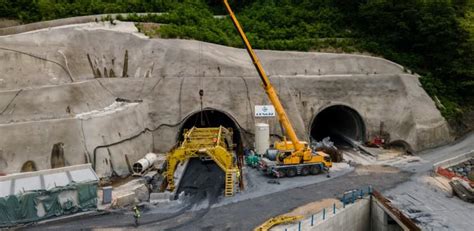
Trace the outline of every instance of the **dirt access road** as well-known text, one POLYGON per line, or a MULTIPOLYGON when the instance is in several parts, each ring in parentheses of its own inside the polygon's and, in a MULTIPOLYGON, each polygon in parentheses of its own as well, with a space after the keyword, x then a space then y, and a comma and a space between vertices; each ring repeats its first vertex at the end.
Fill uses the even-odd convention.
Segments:
MULTIPOLYGON (((149 213, 145 212, 142 217, 140 229, 171 230, 251 230, 269 218, 289 211, 310 202, 333 197, 339 197, 346 191, 350 189, 366 187, 371 184, 376 188, 382 191, 393 187, 409 179, 412 174, 408 172, 392 171, 393 167, 379 167, 380 172, 360 171, 356 170, 346 175, 329 180, 324 182, 296 188, 246 200, 236 203, 215 207, 209 207, 194 211, 186 211, 180 214, 171 215, 172 218, 164 219, 171 216, 164 214, 149 213)), ((128 212, 126 212, 75 220, 68 222, 52 222, 42 225, 31 227, 32 230, 72 230, 102 228, 119 228, 128 229, 133 228, 132 223, 132 215, 128 212)), ((360 168, 366 168, 364 165, 360 168)))
MULTIPOLYGON (((391 191, 390 196, 395 196, 392 189, 399 185, 399 187, 416 180, 416 176, 427 174, 433 163, 470 150, 474 150, 474 132, 455 142, 455 143, 420 153, 422 161, 409 163, 399 167, 401 171, 389 166, 359 166, 352 172, 326 181, 249 199, 235 203, 218 206, 205 206, 201 209, 189 207, 185 210, 169 214, 158 214, 151 210, 144 213, 141 220, 142 225, 137 229, 166 230, 251 230, 269 218, 289 211, 304 204, 322 199, 341 196, 345 191, 356 188, 362 188, 370 185, 382 192, 387 192, 391 191)), ((64 222, 53 222, 28 228, 32 230, 74 230, 98 228, 131 229, 133 221, 131 213, 127 211, 64 222)))
MULTIPOLYGON (((431 177, 430 171, 432 164, 460 154, 466 153, 474 150, 474 133, 471 134, 453 144, 430 150, 419 154, 423 161, 417 168, 419 172, 413 175, 410 180, 386 192, 385 195, 392 200, 393 204, 414 220, 425 230, 471 230, 474 225, 474 204, 465 202, 456 197, 452 197, 450 193, 445 190, 442 190, 443 186, 435 178, 431 177)), ((404 169, 413 168, 409 166, 404 166, 404 169)))

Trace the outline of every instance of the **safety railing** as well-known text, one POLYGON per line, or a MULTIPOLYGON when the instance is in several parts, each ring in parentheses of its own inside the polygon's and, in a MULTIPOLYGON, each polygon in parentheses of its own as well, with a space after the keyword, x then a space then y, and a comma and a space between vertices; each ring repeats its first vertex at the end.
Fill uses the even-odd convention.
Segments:
POLYGON ((373 190, 371 186, 366 187, 368 188, 362 189, 356 189, 348 191, 346 191, 343 195, 341 199, 341 201, 343 204, 343 208, 344 208, 346 204, 354 203, 357 199, 360 199, 364 197, 372 194, 373 190))
MULTIPOLYGON (((362 189, 356 189, 344 192, 340 200, 342 204, 342 208, 337 206, 336 202, 330 207, 323 208, 322 210, 317 213, 311 215, 299 221, 295 224, 285 225, 283 226, 285 231, 302 231, 303 227, 314 226, 317 222, 322 221, 334 216, 339 212, 346 208, 347 206, 356 202, 360 199, 365 198, 373 193, 373 189, 371 185, 367 187, 362 189)), ((275 230, 284 230, 278 228, 275 230)))

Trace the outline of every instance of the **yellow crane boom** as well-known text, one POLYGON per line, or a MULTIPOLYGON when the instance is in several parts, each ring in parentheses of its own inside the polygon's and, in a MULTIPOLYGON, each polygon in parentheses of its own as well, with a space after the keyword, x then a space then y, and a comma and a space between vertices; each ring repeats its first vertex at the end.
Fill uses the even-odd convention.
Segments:
POLYGON ((235 15, 230 6, 227 0, 223 0, 224 4, 229 15, 242 40, 249 55, 256 69, 263 84, 264 89, 268 97, 275 108, 278 115, 278 118, 284 129, 287 137, 291 140, 291 145, 288 144, 285 137, 284 141, 275 143, 275 147, 279 152, 276 159, 278 161, 276 165, 263 159, 260 164, 263 171, 277 177, 301 175, 316 174, 324 170, 328 171, 332 164, 330 156, 322 152, 313 153, 307 142, 303 142, 299 140, 293 127, 284 109, 276 91, 272 85, 260 62, 235 15))
POLYGON ((226 8, 232 20, 232 21, 244 43, 246 49, 250 56, 263 84, 265 91, 274 107, 278 115, 278 118, 291 142, 292 142, 295 152, 301 152, 308 147, 303 143, 299 140, 293 127, 282 105, 280 100, 265 71, 264 70, 258 57, 255 53, 234 13, 229 4, 227 0, 223 0, 226 8))

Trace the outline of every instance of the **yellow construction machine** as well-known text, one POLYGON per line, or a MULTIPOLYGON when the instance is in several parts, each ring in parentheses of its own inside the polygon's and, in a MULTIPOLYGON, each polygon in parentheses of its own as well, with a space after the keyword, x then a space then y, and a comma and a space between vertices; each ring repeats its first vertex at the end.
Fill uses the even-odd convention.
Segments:
POLYGON ((286 135, 290 140, 290 142, 286 141, 286 137, 282 142, 276 142, 274 146, 278 151, 276 161, 262 159, 261 168, 267 173, 279 177, 287 176, 291 177, 297 175, 317 174, 324 170, 328 171, 332 164, 330 156, 322 152, 315 152, 309 147, 307 142, 303 142, 299 140, 293 127, 280 101, 276 91, 272 85, 251 45, 246 36, 227 0, 223 0, 224 4, 229 15, 242 40, 249 55, 252 60, 254 65, 257 70, 266 93, 274 107, 278 115, 278 118, 285 131, 286 135))
POLYGON ((273 227, 277 225, 281 225, 290 223, 295 222, 299 220, 303 219, 303 216, 295 216, 279 215, 281 216, 274 217, 266 221, 262 224, 254 229, 254 231, 267 231, 271 229, 273 227))
POLYGON ((175 174, 178 164, 184 163, 191 158, 200 158, 203 160, 212 160, 222 169, 225 174, 225 196, 233 196, 235 191, 234 186, 237 179, 239 169, 236 165, 236 160, 235 156, 232 152, 233 145, 232 140, 232 130, 219 126, 221 127, 207 128, 201 128, 193 127, 189 130, 185 130, 183 136, 183 141, 175 148, 170 151, 167 156, 167 162, 165 174, 164 188, 170 191, 175 191, 175 174))

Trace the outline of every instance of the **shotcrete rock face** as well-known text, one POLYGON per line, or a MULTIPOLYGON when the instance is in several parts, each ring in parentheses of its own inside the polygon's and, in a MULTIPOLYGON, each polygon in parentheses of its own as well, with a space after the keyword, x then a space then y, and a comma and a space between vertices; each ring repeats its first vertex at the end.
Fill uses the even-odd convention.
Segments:
MULTIPOLYGON (((225 126, 233 129, 235 144, 243 143, 245 147, 253 147, 253 131, 258 118, 254 118, 254 105, 265 105, 269 102, 254 67, 245 50, 191 40, 169 39, 149 39, 142 35, 132 22, 119 22, 114 25, 102 22, 50 28, 32 32, 0 37, 0 173, 13 173, 35 169, 39 170, 66 165, 92 163, 99 177, 124 176, 130 174, 129 162, 133 163, 149 152, 167 152, 175 145, 183 130, 195 126, 225 126), (52 151, 52 146, 63 143, 62 150, 52 151), (202 89, 205 97, 197 94, 202 89)), ((256 52, 276 89, 298 136, 302 138, 309 132, 313 138, 319 139, 335 134, 357 140, 373 137, 379 133, 381 121, 391 138, 407 144, 417 151, 443 144, 451 139, 447 124, 431 99, 421 87, 418 76, 406 72, 402 66, 381 58, 361 55, 303 52, 263 51, 256 52)), ((265 121, 270 125, 271 133, 281 135, 278 118, 269 118, 265 121)))
POLYGON ((363 120, 359 114, 354 110, 346 106, 336 105, 327 108, 318 113, 313 122, 311 128, 311 137, 316 140, 319 141, 326 137, 330 137, 337 144, 343 142, 344 138, 347 138, 358 141, 364 141, 365 127, 363 120))

